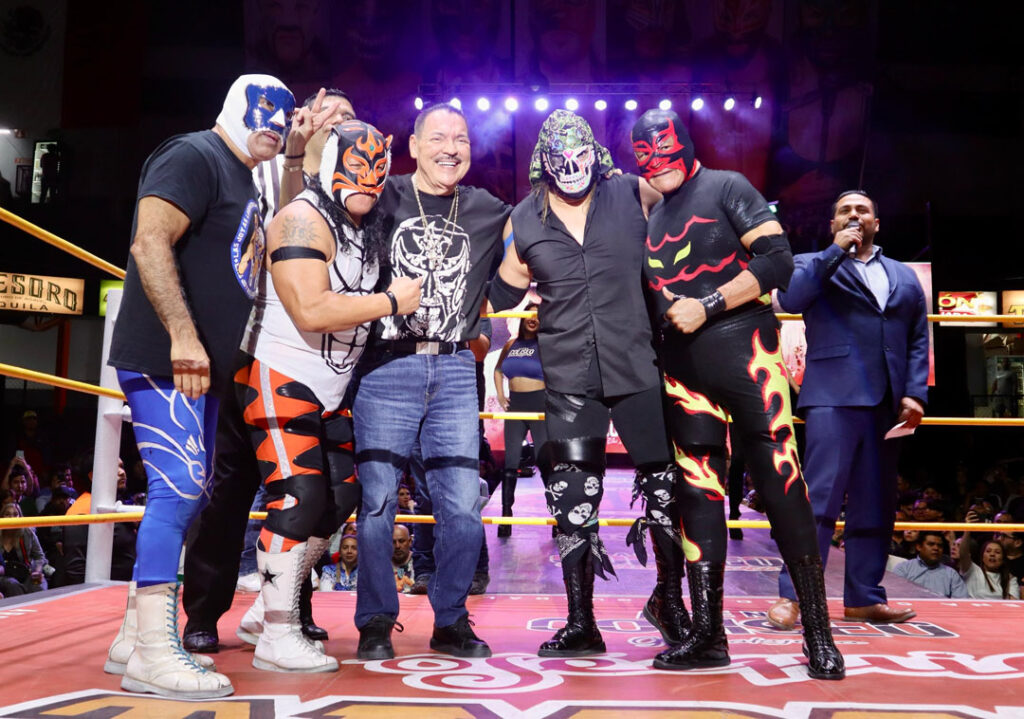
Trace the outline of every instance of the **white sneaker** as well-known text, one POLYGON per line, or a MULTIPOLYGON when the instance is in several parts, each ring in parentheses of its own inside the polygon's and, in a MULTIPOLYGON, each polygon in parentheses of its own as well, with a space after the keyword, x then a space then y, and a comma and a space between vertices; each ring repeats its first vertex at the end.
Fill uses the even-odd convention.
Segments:
POLYGON ((337 660, 327 655, 302 634, 299 616, 300 591, 308 570, 305 564, 307 543, 303 542, 294 546, 290 551, 281 553, 268 553, 257 549, 257 558, 261 576, 271 578, 264 582, 261 592, 264 614, 262 623, 263 629, 257 641, 253 664, 255 668, 272 671, 313 673, 337 671, 339 667, 337 660))
POLYGON ((234 691, 229 679, 224 675, 204 668, 183 649, 178 631, 178 583, 164 583, 136 589, 137 639, 134 651, 127 662, 120 688, 133 692, 152 693, 176 699, 204 699, 228 696, 234 691))
POLYGON ((261 588, 261 580, 258 572, 254 572, 246 575, 239 576, 236 585, 236 591, 250 593, 258 593, 261 588))
MULTIPOLYGON (((124 675, 127 662, 135 648, 137 636, 136 584, 133 580, 129 585, 129 591, 125 614, 122 624, 108 652, 108 657, 104 665, 104 671, 109 674, 124 675)), ((214 660, 209 656, 201 654, 190 654, 191 658, 205 669, 216 671, 214 660)))

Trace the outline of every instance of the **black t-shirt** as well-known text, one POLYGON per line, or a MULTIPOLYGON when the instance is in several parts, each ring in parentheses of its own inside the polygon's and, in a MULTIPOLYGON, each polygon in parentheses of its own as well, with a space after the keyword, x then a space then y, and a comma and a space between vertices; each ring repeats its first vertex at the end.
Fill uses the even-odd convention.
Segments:
MULTIPOLYGON (((252 172, 212 130, 173 137, 156 149, 143 166, 137 198, 153 196, 169 201, 186 214, 191 224, 173 248, 183 292, 200 337, 210 358, 212 391, 218 394, 230 386, 229 374, 255 295, 264 258, 265 243, 252 172)), ((142 288, 134 257, 130 257, 122 302, 113 335, 109 362, 113 366, 157 376, 171 377, 170 338, 142 288)), ((131 234, 136 232, 137 206, 131 234)))
POLYGON ((457 215, 448 223, 454 196, 437 196, 421 192, 419 196, 431 233, 425 231, 411 182, 412 175, 390 177, 380 199, 380 209, 388 218, 390 273, 381 279, 384 287, 396 276, 423 277, 420 309, 412 315, 384 318, 375 324, 375 334, 382 340, 446 341, 453 342, 473 339, 480 334, 479 310, 486 284, 503 252, 502 230, 512 208, 485 190, 470 186, 459 186, 457 215))
MULTIPOLYGON (((704 297, 737 276, 748 264, 750 255, 740 241, 740 237, 752 229, 775 218, 764 199, 742 174, 702 168, 695 175, 657 205, 651 213, 643 266, 646 286, 656 316, 661 317, 671 304, 662 291, 665 286, 674 294, 697 298, 704 297)), ((711 322, 716 323, 736 314, 766 304, 754 302, 718 315, 711 322)))
POLYGON ((562 393, 582 395, 588 392, 589 367, 596 357, 600 372, 602 393, 606 398, 641 391, 657 385, 659 380, 642 286, 643 247, 647 224, 640 201, 638 177, 626 174, 597 182, 587 215, 583 244, 578 243, 558 217, 550 209, 542 222, 543 196, 533 193, 517 205, 512 215, 514 240, 519 257, 530 269, 542 301, 538 309, 540 354, 546 387, 562 393))
POLYGON ((1004 562, 1012 576, 1016 577, 1018 581, 1024 581, 1024 555, 1011 559, 1006 559, 1004 562))

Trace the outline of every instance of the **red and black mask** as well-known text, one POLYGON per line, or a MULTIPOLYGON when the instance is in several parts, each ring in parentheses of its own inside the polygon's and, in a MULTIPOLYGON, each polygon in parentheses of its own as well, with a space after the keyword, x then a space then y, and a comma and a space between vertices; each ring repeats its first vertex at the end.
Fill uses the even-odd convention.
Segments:
POLYGON ((657 109, 653 109, 644 113, 633 126, 631 133, 634 153, 641 175, 647 180, 667 170, 678 170, 682 172, 684 181, 689 178, 695 168, 695 158, 693 144, 687 131, 680 118, 674 111, 657 109))

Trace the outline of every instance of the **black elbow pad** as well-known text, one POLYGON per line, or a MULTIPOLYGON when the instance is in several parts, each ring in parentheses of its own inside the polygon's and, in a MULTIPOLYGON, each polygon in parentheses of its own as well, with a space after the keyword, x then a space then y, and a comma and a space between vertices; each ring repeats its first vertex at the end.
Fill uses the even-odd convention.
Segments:
POLYGON ((501 278, 500 274, 496 273, 490 284, 488 296, 492 306, 497 313, 517 306, 527 294, 528 287, 522 288, 518 288, 509 284, 501 278))
POLYGON ((759 237, 751 245, 750 250, 753 255, 748 264, 747 269, 757 278, 762 293, 766 293, 776 288, 786 290, 794 268, 793 256, 785 233, 781 234, 759 237))

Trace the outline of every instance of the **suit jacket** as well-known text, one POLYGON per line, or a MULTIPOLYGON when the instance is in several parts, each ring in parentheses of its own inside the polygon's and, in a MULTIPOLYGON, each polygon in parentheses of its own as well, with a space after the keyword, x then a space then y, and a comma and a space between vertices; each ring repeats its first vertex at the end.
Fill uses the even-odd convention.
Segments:
POLYGON ((778 293, 779 303, 786 312, 802 313, 806 324, 807 362, 797 408, 820 407, 877 406, 889 390, 894 411, 905 395, 926 403, 929 359, 926 304, 923 292, 914 272, 901 263, 879 255, 889 281, 889 297, 883 311, 842 249, 833 243, 822 252, 798 254, 794 259, 795 268, 787 290, 778 293))

